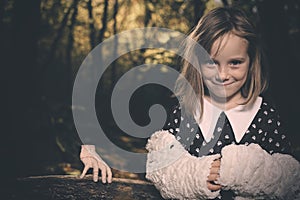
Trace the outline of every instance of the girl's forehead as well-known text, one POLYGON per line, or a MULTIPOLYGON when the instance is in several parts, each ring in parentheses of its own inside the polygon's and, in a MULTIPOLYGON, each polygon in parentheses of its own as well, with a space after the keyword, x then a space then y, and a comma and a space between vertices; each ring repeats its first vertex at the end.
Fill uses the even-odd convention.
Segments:
POLYGON ((247 53, 248 45, 248 41, 244 38, 237 35, 233 33, 228 33, 216 39, 213 43, 210 51, 210 55, 216 56, 225 51, 228 53, 229 52, 235 53, 235 54, 239 52, 243 53, 245 50, 247 53))

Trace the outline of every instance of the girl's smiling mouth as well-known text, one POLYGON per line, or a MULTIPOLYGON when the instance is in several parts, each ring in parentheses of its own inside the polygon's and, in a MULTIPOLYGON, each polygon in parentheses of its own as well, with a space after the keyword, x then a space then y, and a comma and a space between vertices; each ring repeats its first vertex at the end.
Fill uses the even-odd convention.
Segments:
POLYGON ((227 82, 219 82, 213 81, 212 83, 215 85, 220 86, 224 86, 222 87, 228 86, 234 83, 233 81, 227 82))

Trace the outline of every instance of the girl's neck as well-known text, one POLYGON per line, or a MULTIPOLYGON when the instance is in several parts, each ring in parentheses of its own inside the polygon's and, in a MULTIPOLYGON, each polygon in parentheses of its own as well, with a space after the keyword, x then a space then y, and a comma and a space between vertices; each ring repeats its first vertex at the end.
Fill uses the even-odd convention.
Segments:
POLYGON ((246 99, 240 95, 241 96, 236 96, 232 98, 226 98, 221 99, 219 98, 215 98, 211 96, 204 96, 205 99, 215 106, 219 108, 224 111, 229 110, 238 106, 245 103, 246 99))

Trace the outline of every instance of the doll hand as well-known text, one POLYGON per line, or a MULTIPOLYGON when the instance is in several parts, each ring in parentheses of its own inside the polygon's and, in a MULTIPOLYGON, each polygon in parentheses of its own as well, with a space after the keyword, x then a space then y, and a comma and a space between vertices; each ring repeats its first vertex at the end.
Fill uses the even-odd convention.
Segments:
POLYGON ((213 161, 211 165, 210 172, 210 173, 207 178, 207 188, 212 191, 216 191, 221 189, 222 186, 221 185, 216 183, 216 182, 220 176, 219 174, 220 166, 221 162, 220 159, 217 159, 213 161))
POLYGON ((87 169, 93 168, 93 178, 94 182, 98 182, 98 178, 99 168, 101 171, 102 183, 106 183, 106 181, 109 183, 113 182, 112 181, 112 173, 110 168, 101 158, 97 153, 95 150, 95 146, 93 145, 82 145, 81 147, 80 158, 83 163, 85 166, 81 175, 80 178, 83 178, 87 172, 89 170, 87 169))

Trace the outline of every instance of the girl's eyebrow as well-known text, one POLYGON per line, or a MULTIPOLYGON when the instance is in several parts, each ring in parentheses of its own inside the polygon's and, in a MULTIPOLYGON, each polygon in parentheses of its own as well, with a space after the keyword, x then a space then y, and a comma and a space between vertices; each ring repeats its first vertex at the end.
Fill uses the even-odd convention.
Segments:
POLYGON ((233 57, 228 60, 245 60, 247 58, 243 57, 233 57))
MULTIPOLYGON (((234 56, 232 57, 231 57, 227 60, 246 60, 246 57, 240 56, 234 56)), ((214 57, 209 58, 212 60, 218 60, 214 57)))

